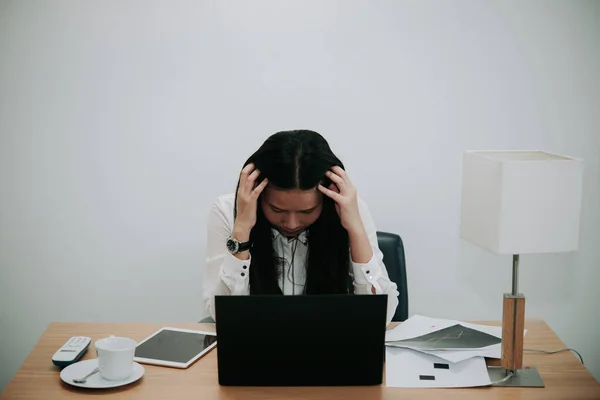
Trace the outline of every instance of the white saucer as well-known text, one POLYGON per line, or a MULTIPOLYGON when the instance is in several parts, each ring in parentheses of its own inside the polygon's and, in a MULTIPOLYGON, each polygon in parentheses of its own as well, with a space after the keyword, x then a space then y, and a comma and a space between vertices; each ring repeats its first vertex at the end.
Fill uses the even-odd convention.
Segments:
POLYGON ((136 362, 134 362, 132 375, 126 379, 117 381, 112 381, 106 380, 101 377, 99 372, 87 378, 86 383, 76 383, 72 380, 83 377, 95 369, 98 365, 98 359, 89 359, 72 364, 63 369, 60 374, 61 380, 68 384, 79 387, 101 389, 118 387, 130 384, 138 380, 143 376, 145 371, 144 367, 136 362))

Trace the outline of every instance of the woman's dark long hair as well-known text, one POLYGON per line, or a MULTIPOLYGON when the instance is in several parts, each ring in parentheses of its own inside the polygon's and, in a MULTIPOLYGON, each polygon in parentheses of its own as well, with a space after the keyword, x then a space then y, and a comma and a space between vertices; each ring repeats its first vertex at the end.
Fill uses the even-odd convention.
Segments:
MULTIPOLYGON (((259 183, 266 177, 270 184, 279 189, 293 189, 306 190, 313 189, 320 183, 327 187, 332 183, 325 175, 326 171, 335 166, 344 167, 342 163, 331 150, 327 141, 318 133, 308 130, 281 131, 269 137, 257 151, 249 157, 244 166, 252 163, 260 170, 259 183)), ((323 194, 323 204, 320 216, 307 230, 308 246, 305 294, 339 294, 353 292, 353 287, 349 272, 349 241, 347 232, 342 226, 333 200, 323 194)), ((263 214, 261 204, 262 196, 258 198, 257 221, 250 234, 251 243, 250 294, 283 294, 278 284, 278 277, 281 272, 279 260, 273 246, 272 226, 263 214)), ((237 189, 235 203, 237 207, 237 189)), ((237 215, 236 208, 233 216, 237 215)))

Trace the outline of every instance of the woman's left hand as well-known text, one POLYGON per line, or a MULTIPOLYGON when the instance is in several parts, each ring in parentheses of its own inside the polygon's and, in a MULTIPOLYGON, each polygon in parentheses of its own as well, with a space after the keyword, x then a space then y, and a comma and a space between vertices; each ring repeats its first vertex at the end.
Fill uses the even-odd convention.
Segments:
POLYGON ((344 170, 338 166, 334 166, 331 170, 327 171, 326 175, 333 183, 327 188, 320 184, 318 187, 321 192, 334 200, 336 209, 341 221, 342 226, 349 232, 358 232, 364 229, 359 211, 357 191, 344 170))

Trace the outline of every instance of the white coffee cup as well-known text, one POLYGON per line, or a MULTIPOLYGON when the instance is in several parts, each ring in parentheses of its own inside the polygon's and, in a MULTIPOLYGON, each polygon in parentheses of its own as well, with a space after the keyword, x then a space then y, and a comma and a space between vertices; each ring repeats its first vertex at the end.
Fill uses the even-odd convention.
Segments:
POLYGON ((134 356, 137 343, 132 339, 121 337, 110 336, 99 340, 95 342, 95 346, 98 360, 99 373, 102 378, 113 381, 127 379, 133 372, 134 356))

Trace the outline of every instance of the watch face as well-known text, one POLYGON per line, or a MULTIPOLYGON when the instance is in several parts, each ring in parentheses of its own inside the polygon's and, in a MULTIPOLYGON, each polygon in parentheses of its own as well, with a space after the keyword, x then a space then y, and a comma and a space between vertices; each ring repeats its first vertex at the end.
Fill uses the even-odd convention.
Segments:
POLYGON ((238 248, 238 243, 234 240, 231 238, 230 237, 227 241, 227 247, 230 252, 233 253, 237 252, 238 248))

